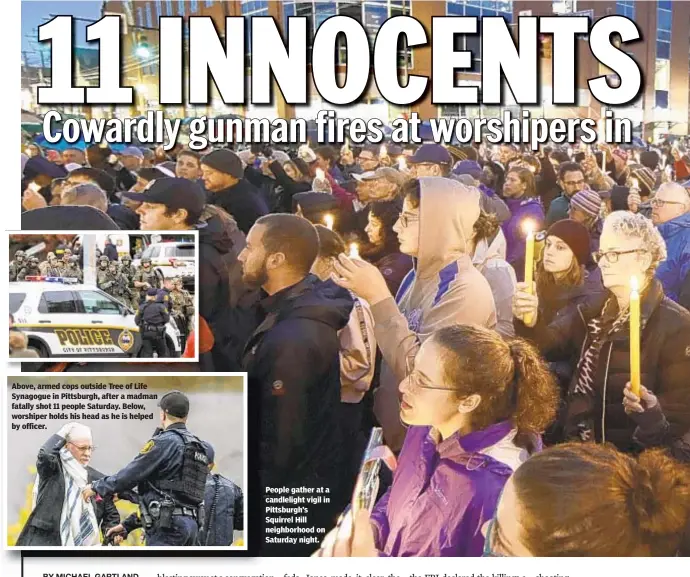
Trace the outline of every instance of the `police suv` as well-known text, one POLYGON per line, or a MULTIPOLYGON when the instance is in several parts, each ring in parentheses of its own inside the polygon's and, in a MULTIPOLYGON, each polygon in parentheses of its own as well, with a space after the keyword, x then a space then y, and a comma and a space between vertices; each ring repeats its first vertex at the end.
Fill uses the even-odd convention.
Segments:
MULTIPOLYGON (((181 277, 185 289, 194 292, 195 286, 195 246, 193 242, 160 242, 149 245, 141 254, 141 258, 150 258, 152 262, 152 267, 160 273, 165 278, 181 277)), ((137 259, 132 262, 134 266, 139 267, 141 263, 140 259, 137 259)))
MULTIPOLYGON (((35 349, 41 358, 124 357, 136 357, 140 350, 142 342, 138 327, 134 321, 135 315, 131 308, 92 285, 78 284, 76 279, 59 277, 27 276, 25 281, 9 282, 9 298, 10 312, 14 317, 14 326, 28 337, 28 347, 35 349)), ((178 358, 181 353, 181 336, 174 324, 170 321, 166 327, 166 338, 168 349, 178 358)))

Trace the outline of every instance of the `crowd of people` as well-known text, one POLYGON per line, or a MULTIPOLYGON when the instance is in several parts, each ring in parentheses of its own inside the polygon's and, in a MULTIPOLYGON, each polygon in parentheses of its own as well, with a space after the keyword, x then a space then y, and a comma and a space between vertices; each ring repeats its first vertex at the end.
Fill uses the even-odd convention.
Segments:
MULTIPOLYGON (((363 510, 354 521, 354 537, 340 541, 333 554, 434 555, 673 555, 685 550, 690 517, 690 159, 682 141, 657 146, 544 146, 536 154, 513 145, 444 146, 440 144, 291 147, 285 151, 260 144, 238 152, 225 148, 198 153, 177 147, 168 154, 129 148, 118 156, 97 144, 54 163, 39 155, 23 160, 23 229, 56 219, 75 227, 200 231, 200 314, 209 329, 199 345, 204 368, 248 371, 251 403, 260 407, 260 441, 257 446, 261 487, 330 487, 331 503, 312 513, 311 523, 330 527, 349 500, 365 441, 373 425, 383 426, 385 442, 398 456, 398 467, 371 513, 363 510), (631 386, 630 277, 639 279, 641 306, 641 385, 637 395, 631 386), (530 258, 529 228, 536 233, 535 259, 530 258)), ((312 552, 300 545, 264 545, 263 554, 291 555, 312 552)))

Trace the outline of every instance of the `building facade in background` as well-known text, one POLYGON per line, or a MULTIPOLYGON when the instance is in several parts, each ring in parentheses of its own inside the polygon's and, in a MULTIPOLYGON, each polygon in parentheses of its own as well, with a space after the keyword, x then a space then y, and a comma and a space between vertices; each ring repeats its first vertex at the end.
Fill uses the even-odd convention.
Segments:
MULTIPOLYGON (((499 16, 515 27, 520 16, 537 16, 579 14, 589 16, 592 21, 617 14, 633 19, 641 31, 643 40, 625 47, 643 68, 644 90, 635 102, 615 111, 620 116, 630 118, 636 126, 636 131, 647 136, 669 133, 687 134, 690 105, 690 2, 620 0, 616 1, 570 0, 452 0, 444 1, 422 0, 311 1, 243 0, 151 0, 141 1, 105 0, 102 7, 102 14, 125 14, 127 22, 123 46, 124 84, 137 87, 137 101, 133 107, 114 107, 113 115, 137 115, 158 107, 158 17, 163 16, 211 16, 219 30, 223 30, 226 16, 272 16, 285 31, 290 16, 305 16, 310 19, 312 35, 328 17, 344 14, 361 22, 372 42, 385 19, 400 15, 412 15, 424 25, 430 38, 432 18, 436 16, 499 16)), ((599 118, 603 106, 593 98, 588 89, 587 80, 608 73, 615 83, 615 76, 592 56, 586 38, 578 39, 578 105, 574 107, 553 106, 551 84, 552 66, 550 37, 544 36, 541 47, 542 104, 528 109, 534 114, 549 118, 577 116, 599 118)), ((430 90, 425 98, 408 109, 395 108, 383 99, 372 82, 369 91, 359 103, 344 108, 342 113, 351 117, 392 119, 408 112, 418 112, 423 119, 438 116, 497 116, 506 108, 516 112, 521 109, 508 99, 503 106, 436 106, 431 103, 430 90)), ((309 105, 288 106, 277 90, 274 106, 225 106, 212 82, 212 98, 207 106, 167 107, 169 115, 178 117, 235 113, 256 117, 296 117, 313 118, 320 109, 334 106, 322 101, 309 76, 309 105)), ((480 34, 459 37, 455 48, 473 51, 472 68, 457 72, 456 81, 459 85, 479 86, 482 57, 480 34)), ((411 50, 402 49, 398 60, 400 77, 410 74, 430 76, 432 68, 430 46, 411 50)), ((346 70, 346 51, 343 45, 337 52, 339 74, 344 81, 346 70)), ((247 75, 251 76, 251 53, 246 54, 247 75)), ((247 19, 247 47, 251 45, 251 28, 247 19)))

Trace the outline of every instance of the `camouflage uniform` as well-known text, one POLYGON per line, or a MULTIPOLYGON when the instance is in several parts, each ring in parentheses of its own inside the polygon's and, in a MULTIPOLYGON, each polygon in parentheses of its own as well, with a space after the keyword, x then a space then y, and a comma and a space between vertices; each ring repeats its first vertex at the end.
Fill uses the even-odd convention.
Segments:
POLYGON ((145 258, 141 260, 142 265, 136 272, 133 278, 133 282, 135 285, 135 290, 139 290, 139 302, 142 302, 145 298, 145 293, 148 288, 161 288, 161 280, 160 278, 151 265, 151 259, 145 258), (137 286, 136 283, 146 283, 142 286, 137 286), (143 267, 145 263, 149 264, 148 268, 143 267))
POLYGON ((26 276, 40 275, 41 273, 39 266, 39 259, 36 257, 31 257, 28 262, 27 265, 20 270, 17 276, 17 281, 24 281, 26 276))
POLYGON ((17 250, 15 254, 15 259, 9 263, 9 281, 12 282, 17 280, 17 277, 21 269, 25 267, 27 263, 25 252, 21 250, 17 250))
POLYGON ((129 301, 136 312, 138 310, 139 304, 139 290, 134 287, 133 282, 136 272, 135 268, 131 264, 132 260, 129 255, 124 255, 121 260, 120 271, 127 279, 130 290, 132 295, 129 301))
POLYGON ((72 256, 63 272, 63 276, 67 278, 76 278, 80 283, 83 282, 83 273, 78 263, 78 257, 72 256))
POLYGON ((191 332, 194 326, 195 309, 194 308, 194 300, 191 294, 183 288, 183 282, 179 277, 174 280, 174 289, 171 295, 173 299, 178 298, 182 303, 182 309, 186 318, 187 332, 191 332))
POLYGON ((109 282, 109 278, 110 276, 108 270, 109 260, 107 256, 101 256, 98 261, 97 278, 97 286, 109 294, 111 293, 103 287, 107 283, 108 287, 112 286, 109 282))
POLYGON ((58 277, 62 275, 64 269, 61 263, 53 252, 49 252, 47 256, 47 260, 38 265, 42 275, 49 276, 58 277))

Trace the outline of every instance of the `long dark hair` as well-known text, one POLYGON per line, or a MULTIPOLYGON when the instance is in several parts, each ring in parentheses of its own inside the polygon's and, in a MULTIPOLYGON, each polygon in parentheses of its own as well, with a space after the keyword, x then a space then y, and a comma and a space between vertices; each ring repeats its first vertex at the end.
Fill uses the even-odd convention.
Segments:
POLYGON ((371 216, 379 220, 382 225, 382 231, 383 241, 381 245, 370 245, 366 255, 367 259, 376 260, 388 254, 400 252, 400 246, 398 238, 393 229, 402 209, 402 199, 397 198, 387 201, 374 201, 370 205, 371 216))
POLYGON ((559 395, 553 375, 535 347, 523 339, 517 338, 506 341, 497 332, 475 325, 456 325, 443 328, 433 334, 432 338, 444 351, 442 362, 446 381, 456 384, 456 399, 477 393, 481 398, 481 402, 471 414, 471 422, 473 430, 480 430, 502 421, 510 420, 519 431, 515 443, 529 448, 534 435, 541 434, 555 419, 559 395))

